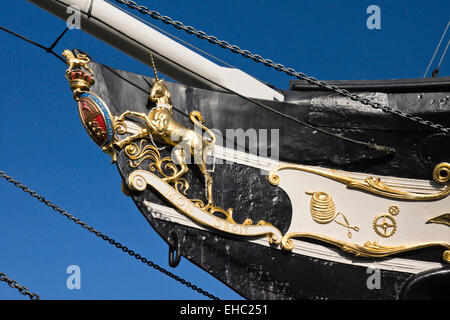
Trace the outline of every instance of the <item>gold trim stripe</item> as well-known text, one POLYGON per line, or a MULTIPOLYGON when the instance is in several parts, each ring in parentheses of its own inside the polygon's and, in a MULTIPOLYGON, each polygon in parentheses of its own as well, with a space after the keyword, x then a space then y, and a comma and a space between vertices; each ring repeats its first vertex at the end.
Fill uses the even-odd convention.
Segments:
POLYGON ((330 237, 317 235, 316 234, 300 232, 292 232, 283 236, 281 243, 282 248, 289 251, 293 250, 294 246, 293 238, 310 238, 326 242, 336 246, 342 250, 353 254, 357 256, 364 257, 380 258, 399 253, 434 246, 442 246, 448 249, 443 252, 443 260, 448 263, 450 263, 450 244, 447 243, 433 242, 411 245, 389 246, 380 245, 377 241, 368 241, 362 245, 345 242, 330 237))
MULTIPOLYGON (((444 198, 450 194, 450 184, 447 185, 446 188, 439 192, 431 194, 413 193, 389 187, 378 178, 369 177, 362 181, 339 174, 320 168, 316 168, 299 165, 290 164, 288 165, 282 165, 272 169, 268 176, 268 181, 273 185, 278 185, 280 182, 280 178, 276 173, 282 170, 290 169, 302 171, 322 176, 346 184, 347 188, 352 189, 359 189, 374 194, 388 198, 394 199, 423 201, 438 200, 444 198)), ((448 175, 446 180, 438 172, 450 170, 450 163, 440 163, 435 168, 433 172, 433 176, 436 182, 441 183, 448 183, 448 175)))

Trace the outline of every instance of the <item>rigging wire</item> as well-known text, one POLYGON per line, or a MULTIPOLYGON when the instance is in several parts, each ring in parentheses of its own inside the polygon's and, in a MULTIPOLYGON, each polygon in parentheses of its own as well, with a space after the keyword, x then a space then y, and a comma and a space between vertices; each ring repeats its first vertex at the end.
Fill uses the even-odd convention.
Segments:
MULTIPOLYGON (((445 29, 438 44, 432 57, 425 72, 423 76, 423 78, 425 78, 427 73, 428 73, 429 69, 431 66, 432 62, 433 62, 436 55, 447 31, 450 25, 450 20, 449 20, 445 29)), ((448 43, 447 46, 448 48, 448 43)))
MULTIPOLYGON (((199 293, 213 300, 220 300, 219 298, 178 276, 132 250, 123 245, 119 242, 104 234, 90 226, 86 223, 75 217, 57 206, 42 196, 31 190, 18 181, 7 175, 4 171, 0 171, 0 177, 13 184, 30 195, 75 223, 81 226, 102 239, 150 267, 160 272, 199 293)), ((65 29, 55 40, 50 47, 46 47, 43 45, 18 34, 4 27, 0 26, 0 29, 30 44, 40 48, 53 55, 65 64, 66 63, 65 59, 58 55, 53 50, 57 44, 67 32, 68 28, 65 29)), ((19 285, 16 281, 9 278, 4 273, 0 273, 0 281, 6 281, 10 287, 15 288, 23 295, 28 295, 31 299, 36 300, 40 299, 39 295, 32 293, 25 287, 19 285)))
MULTIPOLYGON (((106 235, 95 229, 84 222, 63 210, 42 196, 38 195, 38 194, 6 174, 4 171, 0 171, 0 178, 3 178, 30 195, 72 221, 81 226, 112 245, 121 250, 145 264, 166 275, 197 292, 204 295, 209 298, 215 300, 220 300, 219 298, 202 289, 188 281, 174 274, 148 259, 130 249, 106 235)), ((26 38, 5 28, 0 25, 0 29, 5 31, 19 38, 48 52, 53 53, 54 56, 66 63, 64 59, 57 55, 53 50, 59 40, 63 37, 67 30, 66 28, 61 35, 57 38, 49 48, 26 38)), ((14 280, 10 280, 5 274, 0 273, 0 281, 6 281, 11 287, 16 288, 23 294, 29 295, 33 299, 39 299, 38 295, 29 292, 27 288, 19 285, 14 280)))
MULTIPOLYGON (((151 267, 170 277, 195 291, 215 300, 220 299, 204 290, 163 268, 137 253, 111 238, 90 226, 85 223, 54 204, 6 174, 4 171, 0 171, 0 178, 3 178, 14 185, 67 218, 91 232, 97 236, 151 267)), ((246 97, 226 88, 221 87, 248 101, 291 120, 328 135, 351 142, 361 144, 380 150, 388 152, 392 152, 394 150, 387 147, 381 146, 371 143, 362 142, 334 134, 325 130, 310 125, 294 117, 267 106, 252 99, 246 97)), ((65 59, 53 51, 57 44, 64 36, 69 28, 65 28, 64 30, 49 47, 43 45, 16 33, 0 25, 0 29, 30 44, 40 48, 51 54, 64 63, 66 63, 65 59)), ((202 52, 228 66, 233 67, 225 62, 203 51, 202 52)), ((27 294, 26 287, 22 287, 16 286, 22 294, 27 294)), ((5 278, 0 280, 9 282, 5 274, 5 278)), ((180 39, 179 40, 187 44, 188 43, 180 39)), ((34 297, 33 293, 30 297, 34 297)), ((191 47, 195 48, 194 46, 190 45, 191 47)), ((40 297, 36 295, 38 299, 40 297)))
MULTIPOLYGON (((258 106, 290 120, 297 123, 305 126, 311 129, 338 139, 364 146, 375 150, 390 153, 395 152, 395 149, 387 146, 383 146, 346 137, 309 124, 295 117, 277 110, 253 99, 238 93, 210 79, 208 79, 191 69, 187 68, 172 60, 160 53, 148 47, 142 43, 134 39, 131 39, 134 41, 151 52, 152 52, 163 57, 175 65, 186 70, 200 78, 205 80, 224 90, 258 106)), ((100 19, 94 16, 90 12, 90 17, 102 23, 116 32, 128 38, 129 36, 100 19)), ((362 100, 371 102, 356 95, 354 95, 357 99, 351 98, 354 100, 362 101, 362 100)), ((402 112, 398 110, 394 110, 393 113, 402 112)), ((425 122, 427 120, 424 120, 419 117, 415 117, 425 122)), ((86 15, 88 13, 81 11, 86 15)), ((338 90, 344 91, 342 88, 338 90)))
POLYGON ((268 67, 305 81, 309 83, 334 92, 344 97, 354 100, 378 110, 395 115, 446 133, 450 133, 450 128, 447 128, 442 125, 402 111, 398 109, 393 109, 386 105, 371 101, 367 98, 363 98, 346 90, 309 76, 301 72, 297 72, 292 68, 288 68, 283 65, 264 58, 260 55, 252 53, 248 50, 244 50, 235 45, 231 45, 227 41, 221 40, 214 36, 206 34, 205 32, 198 30, 191 26, 188 26, 179 21, 175 21, 170 17, 161 15, 158 11, 150 10, 147 6, 139 5, 135 2, 130 0, 115 0, 117 3, 125 5, 132 9, 149 16, 154 19, 162 21, 163 23, 171 25, 177 29, 181 29, 189 34, 194 35, 201 39, 204 39, 211 43, 250 59, 258 63, 262 63, 268 67))
MULTIPOLYGON (((213 300, 219 300, 219 298, 167 270, 148 259, 128 248, 115 240, 95 229, 79 219, 70 214, 66 211, 60 208, 42 196, 38 195, 35 191, 32 191, 21 183, 9 176, 4 171, 0 171, 0 177, 13 184, 34 198, 56 211, 70 220, 86 229, 92 233, 145 264, 170 277, 191 289, 213 300)), ((53 51, 56 45, 62 38, 68 30, 67 27, 48 48, 43 45, 22 36, 10 30, 0 26, 0 29, 17 37, 32 45, 39 47, 49 53, 51 53, 62 62, 66 63, 65 60, 53 51)), ((293 117, 282 113, 265 105, 236 93, 235 94, 247 100, 278 114, 289 118, 294 121, 301 123, 316 130, 329 134, 331 133, 319 128, 316 128, 293 117)), ((1 273, 0 274, 0 280, 8 282, 10 286, 18 289, 23 294, 29 295, 32 299, 39 299, 38 295, 29 292, 26 287, 22 287, 12 280, 11 280, 1 273)), ((353 140, 351 139, 335 135, 338 137, 345 140, 353 140)))
POLYGON ((439 68, 444 58, 450 43, 450 38, 446 46, 446 48, 445 48, 440 60, 437 67, 439 68))
MULTIPOLYGON (((53 50, 57 44, 63 37, 69 29, 67 26, 62 33, 58 36, 52 44, 47 50, 48 51, 53 51, 53 50)), ((65 62, 64 59, 63 61, 65 62)), ((59 58, 59 55, 58 56, 59 58)))
POLYGON ((432 76, 435 77, 436 77, 439 72, 439 69, 442 62, 444 58, 450 43, 450 38, 449 41, 447 43, 446 48, 445 48, 440 60, 437 66, 433 72, 432 71, 432 76))
MULTIPOLYGON (((379 151, 390 153, 395 152, 395 149, 390 147, 377 145, 378 144, 361 141, 336 134, 318 127, 316 127, 290 115, 279 111, 257 101, 253 99, 244 96, 228 88, 221 86, 213 81, 209 80, 213 84, 239 97, 267 110, 311 129, 326 135, 356 144, 362 145, 379 151)), ((227 66, 228 67, 236 69, 234 66, 197 47, 182 39, 168 32, 141 18, 134 14, 127 11, 116 5, 110 1, 106 1, 116 8, 126 13, 145 24, 154 28, 168 36, 192 48, 227 66)), ((91 12, 89 17, 93 17, 91 12)), ((190 72, 195 74, 191 69, 190 72)), ((272 86, 271 87, 277 90, 279 90, 272 86)))
MULTIPOLYGON (((42 196, 38 195, 38 194, 6 174, 4 171, 0 171, 0 178, 3 178, 14 185, 38 200, 82 227, 121 250, 150 267, 151 267, 160 272, 199 293, 213 300, 220 300, 219 298, 202 289, 188 281, 176 275, 148 259, 130 249, 106 235, 95 229, 84 222, 63 210, 42 196)), ((68 28, 65 29, 55 40, 50 47, 46 47, 43 45, 20 35, 4 27, 0 26, 0 29, 17 37, 32 45, 40 48, 53 55, 65 64, 67 63, 63 58, 54 52, 53 50, 57 44, 67 32, 68 28)), ((13 285, 23 294, 27 294, 26 288, 17 285, 13 285)), ((0 280, 13 284, 7 277, 2 277, 0 273, 0 280)))
POLYGON ((30 300, 40 300, 40 296, 38 294, 30 292, 28 288, 24 286, 21 286, 17 281, 10 278, 4 273, 0 272, 0 281, 3 281, 7 283, 11 288, 16 289, 23 295, 24 295, 28 296, 30 300))
POLYGON ((65 64, 65 59, 53 51, 54 48, 57 44, 62 38, 65 34, 67 32, 68 28, 65 29, 56 39, 52 44, 50 47, 46 47, 43 45, 18 34, 0 25, 0 29, 16 37, 25 41, 30 44, 40 48, 51 54, 57 58, 65 64))
POLYGON ((152 268, 160 272, 199 293, 213 300, 220 300, 219 298, 178 276, 153 262, 149 259, 123 245, 119 242, 99 231, 51 202, 36 192, 29 189, 29 188, 5 173, 4 171, 0 171, 0 177, 7 181, 39 201, 73 222, 80 226, 112 245, 152 268))
MULTIPOLYGON (((146 20, 141 18, 134 14, 123 9, 119 6, 115 4, 110 1, 106 0, 107 2, 116 8, 138 20, 143 23, 155 29, 169 37, 185 45, 190 47, 196 51, 201 53, 222 64, 227 67, 236 69, 236 67, 225 61, 203 50, 184 40, 155 25, 146 20)), ((91 13, 90 16, 92 16, 91 13)))
MULTIPOLYGON (((212 299, 218 300, 218 298, 200 288, 166 270, 153 262, 129 249, 113 239, 96 230, 84 222, 63 210, 27 187, 12 178, 2 171, 0 171, 0 177, 6 180, 22 190, 67 218, 91 232, 111 244, 151 267, 161 272, 188 287, 212 299)), ((228 90, 244 99, 254 103, 259 106, 310 128, 335 137, 355 143, 363 144, 376 149, 386 151, 393 151, 386 147, 376 145, 372 143, 367 143, 358 141, 337 135, 327 131, 308 124, 292 116, 283 113, 270 107, 232 91, 228 90)), ((20 35, 0 25, 0 29, 27 42, 44 50, 48 53, 50 53, 64 63, 66 62, 60 55, 56 54, 53 50, 57 44, 67 32, 67 28, 57 37, 50 47, 45 46, 20 35)), ((233 67, 225 62, 191 45, 190 46, 227 65, 233 67)), ((173 37, 187 44, 188 43, 171 35, 173 37)), ((7 281, 6 278, 0 280, 7 281)), ((156 28, 162 31, 162 29, 156 28)), ((18 287, 21 292, 20 287, 18 287)))
MULTIPOLYGON (((219 298, 167 270, 148 259, 130 249, 106 235, 97 230, 55 205, 44 197, 39 195, 8 175, 4 171, 0 171, 0 177, 13 184, 22 190, 75 223, 81 226, 102 239, 145 264, 170 277, 191 289, 213 300, 220 300, 219 298)), ((43 45, 22 36, 10 30, 0 26, 0 29, 17 37, 32 45, 39 47, 49 53, 51 53, 62 62, 66 63, 64 59, 53 51, 56 45, 62 38, 68 30, 67 27, 48 48, 43 45)), ((328 134, 334 135, 322 129, 314 127, 294 117, 282 113, 276 110, 254 100, 235 93, 237 95, 245 99, 271 111, 286 117, 292 120, 303 124, 315 130, 328 134)), ((23 294, 28 294, 26 287, 22 287, 18 285, 13 285, 23 294)), ((336 135, 336 137, 353 142, 367 144, 363 142, 354 141, 348 138, 336 135)), ((9 281, 5 274, 5 277, 0 277, 0 280, 5 281, 9 284, 14 282, 9 281)), ((387 148, 372 144, 369 144, 373 147, 382 149, 387 148)), ((39 295, 31 294, 29 296, 39 299, 39 295)))
MULTIPOLYGON (((111 5, 125 13, 129 15, 143 23, 155 29, 178 42, 183 44, 204 55, 220 63, 224 66, 235 69, 237 69, 235 66, 213 55, 208 52, 203 50, 188 42, 159 27, 140 17, 136 15, 131 12, 125 10, 119 6, 115 4, 109 0, 104 0, 111 5)), ((273 89, 281 92, 281 90, 270 83, 264 82, 265 84, 273 89)), ((93 16, 89 12, 89 17, 93 16)), ((91 4, 92 6, 92 1, 91 4)))
MULTIPOLYGON (((194 28, 184 25, 180 22, 174 21, 168 17, 162 16, 158 13, 142 6, 138 6, 135 2, 131 1, 115 0, 119 3, 125 4, 131 8, 139 10, 142 13, 150 15, 152 18, 161 20, 167 24, 171 24, 178 29, 182 29, 191 34, 196 34, 199 38, 206 39, 212 43, 228 49, 235 53, 239 53, 245 57, 250 58, 267 66, 297 77, 308 82, 333 91, 341 95, 362 103, 387 112, 401 116, 445 132, 449 132, 449 129, 421 118, 410 115, 397 110, 393 110, 389 108, 362 98, 347 91, 305 75, 294 70, 275 63, 258 55, 253 54, 247 50, 243 50, 224 41, 220 41, 216 37, 208 36, 204 32, 195 30, 194 28)), ((2 171, 0 171, 0 177, 5 179, 16 186, 61 214, 111 244, 151 267, 161 272, 192 289, 212 299, 219 299, 214 296, 168 271, 124 246, 118 242, 96 230, 72 215, 68 213, 12 178, 2 171)), ((279 115, 318 131, 348 141, 365 145, 379 150, 390 151, 389 148, 359 141, 340 136, 308 124, 294 117, 274 109, 247 97, 241 95, 226 88, 223 88, 255 104, 279 115)), ((49 48, 24 37, 12 31, 0 26, 0 29, 13 35, 21 39, 50 53, 64 63, 66 62, 60 55, 56 54, 53 50, 56 45, 65 34, 69 28, 65 29, 52 44, 49 48)), ((228 64, 217 58, 209 54, 207 55, 227 65, 228 64)), ((441 58, 439 66, 442 61, 449 44, 441 58)), ((9 282, 4 278, 0 278, 0 280, 9 282)), ((208 54, 197 48, 196 49, 206 54, 208 54)), ((185 43, 182 39, 178 39, 185 43)), ((445 31, 446 32, 450 22, 445 31)))

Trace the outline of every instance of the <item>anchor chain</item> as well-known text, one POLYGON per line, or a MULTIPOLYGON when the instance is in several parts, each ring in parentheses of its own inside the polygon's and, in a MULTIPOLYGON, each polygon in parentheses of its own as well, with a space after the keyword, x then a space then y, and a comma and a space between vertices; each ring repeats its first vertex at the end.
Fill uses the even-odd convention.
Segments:
POLYGON ((115 0, 117 3, 126 5, 130 8, 138 11, 143 14, 148 15, 152 18, 161 21, 166 24, 174 26, 176 29, 183 30, 188 33, 196 36, 201 39, 204 39, 213 44, 218 45, 235 53, 271 68, 275 70, 308 82, 309 83, 336 93, 342 96, 379 110, 401 117, 445 133, 449 133, 450 129, 442 125, 402 111, 397 109, 393 109, 389 107, 354 94, 347 90, 309 76, 301 72, 298 72, 292 68, 288 68, 281 64, 265 58, 258 54, 253 53, 248 50, 244 50, 223 40, 220 40, 216 37, 208 34, 203 31, 198 30, 191 26, 188 26, 167 16, 163 16, 158 12, 150 9, 131 0, 115 0))
POLYGON ((24 286, 22 286, 15 280, 11 279, 4 273, 0 272, 0 281, 3 281, 7 283, 10 287, 18 290, 22 295, 26 295, 27 296, 32 300, 40 300, 40 296, 38 294, 30 292, 28 288, 24 286))
POLYGON ((0 171, 0 177, 11 183, 32 197, 38 200, 80 226, 119 249, 152 268, 166 275, 189 288, 213 300, 219 300, 219 298, 202 289, 188 281, 174 274, 148 259, 128 248, 117 241, 111 238, 69 213, 59 207, 48 200, 44 197, 31 190, 26 186, 5 173, 4 171, 0 171))

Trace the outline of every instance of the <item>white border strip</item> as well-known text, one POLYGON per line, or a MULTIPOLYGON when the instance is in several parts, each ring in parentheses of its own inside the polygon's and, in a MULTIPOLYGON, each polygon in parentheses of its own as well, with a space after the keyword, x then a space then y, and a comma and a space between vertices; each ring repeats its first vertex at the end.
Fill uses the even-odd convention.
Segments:
MULTIPOLYGON (((345 257, 341 256, 338 252, 339 249, 333 250, 327 247, 295 239, 293 253, 300 254, 311 257, 347 264, 359 266, 374 269, 379 269, 402 272, 410 273, 414 274, 431 269, 442 267, 443 264, 438 263, 398 258, 388 258, 382 261, 359 262, 355 262, 345 257)), ((210 232, 217 233, 215 230, 205 228, 183 215, 172 208, 145 201, 144 202, 153 218, 162 220, 210 232)), ((248 240, 246 241, 269 247, 267 239, 260 239, 256 240, 248 240)))

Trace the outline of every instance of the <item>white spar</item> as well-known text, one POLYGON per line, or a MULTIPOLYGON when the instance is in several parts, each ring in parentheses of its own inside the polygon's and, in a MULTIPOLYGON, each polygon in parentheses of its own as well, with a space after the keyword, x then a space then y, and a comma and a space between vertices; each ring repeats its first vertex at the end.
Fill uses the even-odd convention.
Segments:
POLYGON ((168 77, 187 85, 224 92, 228 89, 249 98, 284 101, 284 95, 240 70, 233 68, 223 67, 212 62, 157 31, 123 11, 103 0, 27 0, 64 20, 74 13, 66 8, 73 6, 80 8, 81 13, 81 29, 151 67, 151 63, 148 52, 152 51, 159 70, 168 77))

